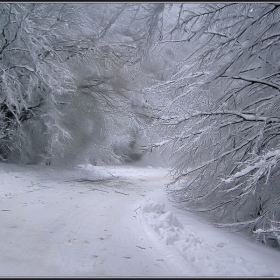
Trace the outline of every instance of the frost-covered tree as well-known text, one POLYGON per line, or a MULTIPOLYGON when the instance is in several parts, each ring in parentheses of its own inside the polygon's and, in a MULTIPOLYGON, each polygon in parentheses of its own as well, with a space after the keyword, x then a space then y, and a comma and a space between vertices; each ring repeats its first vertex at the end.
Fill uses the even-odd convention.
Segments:
POLYGON ((279 246, 280 192, 278 181, 280 173, 279 165, 280 155, 279 135, 280 115, 279 82, 280 75, 279 68, 280 8, 278 3, 223 3, 218 4, 205 4, 191 7, 187 4, 177 5, 172 28, 165 31, 161 42, 163 50, 169 46, 181 56, 180 61, 174 60, 170 75, 166 80, 146 89, 146 94, 155 98, 147 107, 147 114, 154 119, 150 130, 155 130, 160 137, 151 147, 171 148, 175 182, 170 193, 184 208, 194 210, 208 216, 219 226, 237 229, 245 229, 252 234, 256 234, 259 239, 274 246, 279 246))
POLYGON ((159 4, 106 4, 88 3, 84 4, 64 3, 29 3, 9 4, 0 4, 0 81, 1 85, 0 102, 0 159, 5 162, 28 163, 56 162, 61 163, 85 160, 95 163, 129 159, 129 154, 133 153, 137 131, 132 116, 124 113, 124 109, 132 106, 131 92, 138 90, 130 86, 132 78, 140 84, 138 64, 144 57, 158 29, 158 18, 163 6, 159 4), (126 148, 121 148, 119 142, 126 148), (130 70, 134 71, 133 78, 130 70))

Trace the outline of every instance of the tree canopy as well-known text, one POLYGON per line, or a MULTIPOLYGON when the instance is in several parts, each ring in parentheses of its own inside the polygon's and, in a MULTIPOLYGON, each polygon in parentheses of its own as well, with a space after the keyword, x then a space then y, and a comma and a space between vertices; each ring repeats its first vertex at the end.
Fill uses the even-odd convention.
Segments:
POLYGON ((279 4, 255 3, 247 3, 241 4, 228 3, 224 4, 202 4, 191 10, 187 3, 178 6, 178 16, 173 28, 166 32, 161 42, 162 47, 169 45, 174 46, 181 59, 172 69, 166 81, 154 85, 145 90, 146 94, 154 97, 146 114, 154 118, 152 129, 157 130, 158 140, 151 143, 151 147, 159 147, 172 150, 171 158, 174 168, 174 184, 170 188, 170 192, 181 207, 203 214, 215 222, 217 226, 248 230, 264 242, 274 246, 279 246, 279 222, 280 216, 279 193, 279 161, 280 157, 279 134, 279 100, 279 20, 279 4), (193 49, 182 55, 187 41, 193 49))

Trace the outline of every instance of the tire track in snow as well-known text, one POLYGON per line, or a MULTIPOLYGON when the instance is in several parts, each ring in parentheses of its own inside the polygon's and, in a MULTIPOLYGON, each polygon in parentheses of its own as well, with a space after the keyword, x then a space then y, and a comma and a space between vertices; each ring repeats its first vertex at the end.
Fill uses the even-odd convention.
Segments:
MULTIPOLYGON (((43 170, 26 169, 21 175, 28 174, 29 184, 36 178, 35 182, 27 188, 17 180, 13 190, 15 195, 10 199, 4 199, 3 209, 12 209, 4 219, 4 212, 0 213, 0 224, 1 228, 0 237, 3 246, 0 247, 0 275, 5 276, 157 276, 172 276, 163 261, 158 261, 158 254, 153 250, 149 240, 143 232, 139 231, 137 218, 135 220, 134 203, 139 202, 140 193, 148 191, 139 184, 139 179, 143 177, 149 178, 149 174, 142 170, 126 167, 121 170, 122 178, 94 182, 96 174, 92 175, 93 170, 78 170, 74 177, 70 172, 60 174, 54 171, 45 174, 43 170), (17 228, 11 229, 15 224, 17 228)), ((114 167, 110 169, 111 173, 119 173, 119 169, 114 167)), ((10 190, 9 185, 3 186, 10 190)))

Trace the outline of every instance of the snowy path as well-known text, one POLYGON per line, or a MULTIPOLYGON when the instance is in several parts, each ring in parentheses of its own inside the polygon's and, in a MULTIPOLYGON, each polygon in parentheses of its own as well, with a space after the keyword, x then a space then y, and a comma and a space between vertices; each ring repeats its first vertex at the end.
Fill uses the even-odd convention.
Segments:
POLYGON ((167 176, 167 170, 159 168, 119 167, 103 167, 81 166, 75 170, 53 170, 49 167, 39 166, 20 167, 2 164, 0 168, 0 276, 204 276, 280 276, 280 253, 264 246, 252 243, 238 236, 214 228, 190 214, 175 208, 167 201, 163 186, 171 179, 167 176))

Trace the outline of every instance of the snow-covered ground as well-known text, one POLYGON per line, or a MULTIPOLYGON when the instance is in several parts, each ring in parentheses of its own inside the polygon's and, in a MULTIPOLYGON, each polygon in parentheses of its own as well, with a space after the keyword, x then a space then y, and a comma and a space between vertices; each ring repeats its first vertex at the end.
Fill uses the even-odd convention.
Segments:
POLYGON ((231 233, 213 227, 194 215, 176 208, 168 201, 165 191, 165 184, 169 182, 168 170, 164 168, 121 166, 100 167, 82 164, 74 169, 60 169, 49 166, 20 166, 0 163, 0 276, 206 276, 280 276, 280 252, 249 240, 236 233, 231 233))

